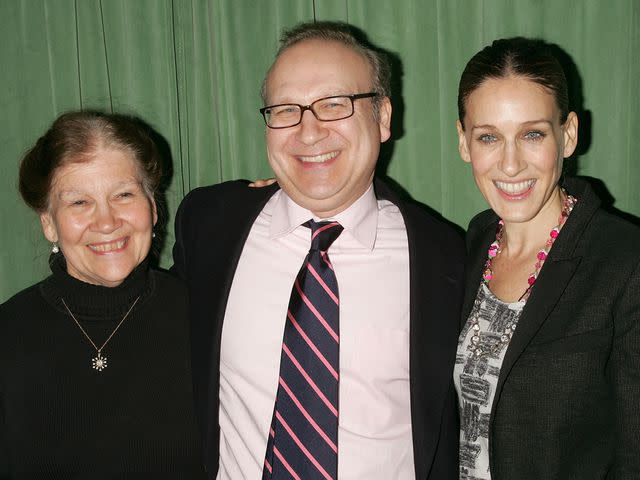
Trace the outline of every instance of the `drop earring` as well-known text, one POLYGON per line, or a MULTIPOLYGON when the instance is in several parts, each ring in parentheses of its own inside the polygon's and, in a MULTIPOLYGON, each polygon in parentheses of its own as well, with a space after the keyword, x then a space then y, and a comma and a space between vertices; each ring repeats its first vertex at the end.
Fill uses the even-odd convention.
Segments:
POLYGON ((55 254, 59 253, 60 250, 58 245, 55 241, 54 243, 53 241, 51 251, 54 255, 55 254))

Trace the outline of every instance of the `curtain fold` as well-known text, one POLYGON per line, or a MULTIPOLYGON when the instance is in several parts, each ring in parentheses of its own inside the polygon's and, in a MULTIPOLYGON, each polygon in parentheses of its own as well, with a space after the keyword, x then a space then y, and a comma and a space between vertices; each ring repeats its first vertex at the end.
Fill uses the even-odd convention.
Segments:
POLYGON ((457 85, 460 74, 470 56, 496 38, 519 35, 541 37, 562 47, 577 74, 574 87, 581 109, 583 144, 573 170, 602 180, 620 210, 639 217, 640 137, 634 133, 640 117, 640 98, 636 92, 640 77, 640 32, 640 2, 632 0, 563 0, 410 0, 399 2, 376 0, 25 0, 0 1, 0 103, 1 109, 0 148, 0 301, 47 275, 48 247, 36 216, 21 203, 16 188, 19 159, 59 114, 70 109, 91 108, 135 114, 150 124, 163 139, 171 160, 172 174, 165 196, 168 230, 160 265, 170 266, 173 214, 184 195, 193 188, 237 178, 263 178, 271 175, 266 158, 259 91, 265 72, 273 60, 281 30, 304 20, 343 20, 361 28, 372 42, 390 52, 394 61, 393 138, 383 151, 380 169, 414 197, 462 227, 485 205, 473 182, 469 166, 459 160, 455 127, 457 85))

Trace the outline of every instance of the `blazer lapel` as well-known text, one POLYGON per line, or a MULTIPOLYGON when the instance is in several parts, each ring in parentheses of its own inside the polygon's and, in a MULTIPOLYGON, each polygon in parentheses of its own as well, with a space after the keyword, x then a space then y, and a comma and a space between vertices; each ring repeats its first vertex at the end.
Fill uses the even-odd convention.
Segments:
POLYGON ((219 276, 222 280, 222 289, 216 291, 221 293, 215 297, 219 300, 216 311, 216 319, 218 327, 218 342, 221 332, 228 298, 241 254, 255 220, 262 210, 267 202, 279 188, 277 183, 267 187, 251 189, 242 196, 229 202, 232 214, 227 216, 225 225, 216 225, 217 230, 223 228, 225 233, 220 239, 220 243, 217 249, 217 261, 211 265, 213 272, 213 276, 219 276))
POLYGON ((461 264, 463 259, 453 259, 446 252, 434 255, 433 229, 424 220, 422 215, 417 217, 414 210, 400 200, 396 194, 378 179, 375 184, 377 197, 391 201, 399 208, 403 216, 408 238, 410 281, 410 376, 412 432, 414 447, 414 461, 418 478, 426 478, 434 459, 442 421, 443 409, 452 380, 450 367, 454 362, 458 328, 449 328, 441 322, 455 321, 459 312, 461 286, 456 279, 445 275, 452 267, 449 262, 458 260, 461 264))
POLYGON ((266 203, 279 187, 275 184, 268 187, 243 190, 232 189, 223 199, 216 197, 215 212, 201 218, 203 236, 198 241, 198 258, 193 268, 196 272, 197 282, 189 288, 198 291, 193 314, 198 318, 192 332, 192 343, 196 358, 202 359, 203 365, 193 364, 196 394, 196 406, 200 416, 204 421, 205 429, 204 434, 205 461, 208 471, 213 472, 218 469, 218 442, 219 432, 217 408, 211 407, 218 402, 220 351, 224 316, 231 287, 235 273, 244 245, 255 220, 266 203))
POLYGON ((546 261, 519 320, 503 361, 496 391, 495 398, 498 398, 505 380, 509 374, 512 367, 537 333, 554 308, 574 274, 576 269, 580 262, 581 258, 577 257, 569 259, 546 261))
MULTIPOLYGON (((565 184, 569 192, 578 196, 578 202, 550 252, 547 260, 540 271, 538 278, 521 316, 508 348, 502 365, 494 398, 498 399, 505 381, 514 365, 550 315, 562 295, 580 263, 582 258, 576 250, 583 232, 594 214, 601 204, 591 189, 584 181, 569 179, 565 184)), ((492 414, 494 414, 496 404, 495 399, 492 414)))
POLYGON ((463 328, 469 316, 476 298, 479 285, 482 280, 482 275, 487 258, 487 251, 489 246, 494 239, 497 225, 495 221, 493 221, 485 226, 476 238, 468 241, 467 251, 469 252, 466 270, 466 283, 461 318, 461 329, 463 328), (471 253, 476 253, 472 257, 471 253))
MULTIPOLYGON (((220 347, 222 328, 228 298, 237 266, 245 243, 255 220, 271 197, 279 188, 277 183, 267 187, 252 189, 241 198, 236 199, 232 204, 233 215, 229 216, 227 222, 224 226, 225 233, 217 250, 217 264, 220 268, 213 274, 220 277, 221 286, 216 290, 217 294, 213 298, 218 301, 215 310, 215 321, 217 326, 216 341, 218 348, 220 347)), ((216 228, 221 228, 221 225, 216 225, 216 228)))

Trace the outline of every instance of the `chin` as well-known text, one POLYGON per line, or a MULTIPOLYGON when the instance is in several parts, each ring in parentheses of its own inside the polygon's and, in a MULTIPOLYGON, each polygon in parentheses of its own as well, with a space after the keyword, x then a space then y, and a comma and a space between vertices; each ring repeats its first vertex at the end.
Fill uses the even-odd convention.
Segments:
POLYGON ((108 286, 116 286, 122 283, 131 273, 135 269, 137 265, 131 265, 129 266, 125 266, 118 268, 111 269, 102 273, 99 277, 102 281, 102 282, 108 286))
POLYGON ((291 196, 292 199, 301 206, 312 211, 320 210, 321 211, 326 211, 334 209, 339 203, 336 192, 325 189, 315 189, 313 190, 299 191, 296 197, 291 196))
POLYGON ((539 212, 539 210, 534 211, 531 209, 523 205, 521 209, 516 207, 508 208, 494 209, 494 211, 503 221, 511 223, 524 223, 533 220, 539 212))
POLYGON ((529 197, 521 199, 505 199, 499 194, 494 192, 491 196, 484 196, 490 208, 501 218, 507 222, 509 218, 513 221, 525 221, 533 211, 537 209, 533 208, 538 202, 535 198, 529 197))

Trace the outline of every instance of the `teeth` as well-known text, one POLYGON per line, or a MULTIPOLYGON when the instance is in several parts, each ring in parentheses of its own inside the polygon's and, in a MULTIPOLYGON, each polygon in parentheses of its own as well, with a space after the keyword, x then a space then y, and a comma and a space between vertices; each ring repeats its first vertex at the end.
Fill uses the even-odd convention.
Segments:
POLYGON ((120 249, 124 247, 126 240, 124 239, 110 243, 95 245, 92 244, 88 245, 91 250, 97 252, 107 252, 120 249))
POLYGON ((505 192, 513 195, 523 193, 531 188, 531 187, 536 181, 532 179, 524 181, 515 183, 511 183, 496 181, 494 182, 496 187, 505 192))
POLYGON ((314 156, 302 156, 298 157, 302 162, 307 163, 322 163, 334 158, 338 155, 338 152, 332 152, 328 153, 314 156))

